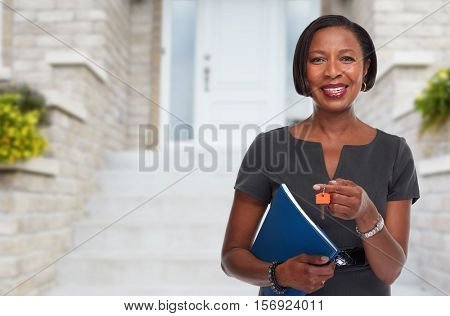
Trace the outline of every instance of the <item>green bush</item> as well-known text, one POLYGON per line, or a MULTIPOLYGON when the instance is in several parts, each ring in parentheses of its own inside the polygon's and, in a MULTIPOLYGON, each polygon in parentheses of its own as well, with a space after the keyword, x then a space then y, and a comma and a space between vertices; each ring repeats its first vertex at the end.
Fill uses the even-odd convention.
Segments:
POLYGON ((19 160, 25 160, 42 154, 47 146, 45 138, 39 133, 38 124, 42 117, 43 111, 43 107, 38 104, 24 102, 24 97, 20 93, 14 92, 5 92, 0 95, 0 163, 14 163, 19 160))
POLYGON ((45 120, 45 114, 44 116, 46 102, 45 98, 38 92, 30 88, 25 84, 21 85, 8 85, 0 87, 0 95, 7 97, 7 95, 12 95, 19 94, 21 98, 12 101, 20 110, 23 114, 29 111, 37 110, 42 113, 38 121, 38 125, 46 125, 47 123, 45 120))
POLYGON ((419 96, 415 99, 414 106, 417 111, 421 112, 422 118, 422 123, 419 132, 421 137, 425 131, 431 130, 436 131, 442 127, 447 121, 450 115, 450 68, 443 68, 437 71, 427 83, 426 87, 419 96))

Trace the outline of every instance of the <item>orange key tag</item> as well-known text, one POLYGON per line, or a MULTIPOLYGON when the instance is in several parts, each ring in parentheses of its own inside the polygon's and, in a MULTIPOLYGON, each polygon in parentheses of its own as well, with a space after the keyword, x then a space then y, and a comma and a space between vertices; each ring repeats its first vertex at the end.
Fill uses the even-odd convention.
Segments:
POLYGON ((330 194, 325 192, 325 188, 324 186, 323 192, 316 194, 316 204, 322 205, 321 206, 321 218, 323 221, 325 217, 324 212, 325 214, 325 205, 331 204, 330 203, 330 194))
POLYGON ((330 195, 331 194, 322 192, 317 194, 316 195, 316 204, 329 204, 330 202, 330 195))

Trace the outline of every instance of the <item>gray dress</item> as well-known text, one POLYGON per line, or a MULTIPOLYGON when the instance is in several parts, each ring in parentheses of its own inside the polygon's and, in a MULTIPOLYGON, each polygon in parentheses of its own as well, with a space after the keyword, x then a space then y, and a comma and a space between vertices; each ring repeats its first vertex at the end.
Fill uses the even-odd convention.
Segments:
MULTIPOLYGON (((250 146, 242 162, 234 188, 246 193, 263 202, 269 204, 281 183, 286 183, 301 207, 340 249, 358 247, 363 247, 362 242, 355 232, 355 220, 344 220, 326 215, 325 220, 320 219, 319 207, 315 203, 315 191, 312 186, 317 183, 328 183, 330 179, 327 172, 321 143, 296 139, 289 133, 289 126, 284 126, 258 135, 250 146)), ((377 129, 376 137, 368 144, 360 145, 343 145, 339 161, 333 178, 349 179, 364 189, 383 217, 385 217, 387 201, 412 199, 413 205, 420 196, 418 182, 412 153, 405 139, 377 129)), ((333 278, 327 281, 322 289, 309 295, 390 295, 390 286, 385 284, 376 277, 368 264, 363 266, 337 267, 333 278)))

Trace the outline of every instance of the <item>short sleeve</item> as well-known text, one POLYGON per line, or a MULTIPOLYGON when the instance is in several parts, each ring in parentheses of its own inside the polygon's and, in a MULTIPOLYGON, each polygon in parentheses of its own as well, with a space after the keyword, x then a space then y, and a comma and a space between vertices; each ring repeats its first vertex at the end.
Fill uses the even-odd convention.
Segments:
POLYGON ((420 198, 420 196, 418 181, 413 156, 411 150, 404 137, 400 137, 399 143, 393 169, 391 179, 389 180, 387 201, 412 199, 412 205, 420 198))
POLYGON ((234 189, 237 189, 254 197, 267 205, 272 200, 271 180, 264 174, 263 162, 265 154, 264 150, 267 150, 264 145, 263 138, 263 133, 259 133, 254 140, 248 149, 241 164, 234 187, 234 189))

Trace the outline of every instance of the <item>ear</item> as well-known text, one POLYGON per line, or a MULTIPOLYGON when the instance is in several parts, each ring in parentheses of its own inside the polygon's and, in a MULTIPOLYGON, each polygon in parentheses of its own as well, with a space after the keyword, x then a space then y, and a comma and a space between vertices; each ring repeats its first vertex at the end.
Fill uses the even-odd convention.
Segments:
POLYGON ((364 64, 364 72, 363 70, 364 74, 363 77, 365 77, 367 75, 369 67, 370 67, 371 60, 369 58, 364 64))

